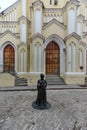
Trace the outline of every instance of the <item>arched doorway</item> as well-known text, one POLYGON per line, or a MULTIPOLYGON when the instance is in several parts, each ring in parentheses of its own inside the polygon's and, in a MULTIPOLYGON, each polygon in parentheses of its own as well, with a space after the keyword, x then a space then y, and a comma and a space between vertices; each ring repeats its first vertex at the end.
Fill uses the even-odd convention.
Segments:
POLYGON ((4 72, 8 72, 16 70, 15 69, 15 51, 13 47, 9 44, 4 48, 3 54, 3 58, 4 68, 3 67, 4 72))
POLYGON ((86 75, 87 73, 87 49, 86 51, 86 75))
POLYGON ((58 45, 53 41, 49 43, 46 48, 46 74, 52 74, 50 75, 55 74, 60 74, 60 49, 58 45))

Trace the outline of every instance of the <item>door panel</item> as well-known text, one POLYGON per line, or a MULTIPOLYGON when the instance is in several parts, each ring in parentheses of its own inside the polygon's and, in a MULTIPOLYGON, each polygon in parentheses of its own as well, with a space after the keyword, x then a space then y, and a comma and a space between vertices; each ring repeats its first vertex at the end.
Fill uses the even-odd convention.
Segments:
POLYGON ((7 45, 4 50, 4 52, 3 56, 4 54, 3 58, 5 59, 3 59, 4 63, 4 72, 14 71, 15 69, 15 53, 14 49, 11 45, 7 45))
POLYGON ((46 49, 46 74, 59 74, 60 72, 60 50, 58 45, 53 41, 50 43, 49 43, 46 49))

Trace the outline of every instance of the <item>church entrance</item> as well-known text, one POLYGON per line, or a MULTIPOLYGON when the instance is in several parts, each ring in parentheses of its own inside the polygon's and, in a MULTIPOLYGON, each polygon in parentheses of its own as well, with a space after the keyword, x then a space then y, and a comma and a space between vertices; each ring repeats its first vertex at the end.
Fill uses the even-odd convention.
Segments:
POLYGON ((60 49, 58 45, 53 41, 51 42, 47 45, 46 52, 46 74, 55 75, 53 74, 57 75, 60 74, 60 49))
POLYGON ((4 67, 3 70, 5 71, 3 72, 8 72, 16 70, 15 69, 15 52, 14 48, 10 45, 7 45, 4 49, 3 56, 4 60, 3 58, 4 67))

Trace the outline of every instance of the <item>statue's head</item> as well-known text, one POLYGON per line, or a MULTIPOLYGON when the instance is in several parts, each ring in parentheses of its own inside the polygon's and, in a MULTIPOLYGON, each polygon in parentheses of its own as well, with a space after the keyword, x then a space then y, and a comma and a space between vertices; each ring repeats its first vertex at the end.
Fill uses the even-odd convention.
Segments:
POLYGON ((44 74, 42 72, 40 75, 41 79, 44 79, 44 74))

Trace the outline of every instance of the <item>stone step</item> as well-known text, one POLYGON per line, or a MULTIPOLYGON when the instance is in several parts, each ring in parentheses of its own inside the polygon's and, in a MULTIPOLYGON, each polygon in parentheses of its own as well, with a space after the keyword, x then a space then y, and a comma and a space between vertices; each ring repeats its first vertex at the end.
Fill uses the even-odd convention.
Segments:
POLYGON ((45 79, 48 81, 65 81, 62 79, 56 78, 58 79, 45 79))
POLYGON ((26 84, 17 84, 14 86, 29 86, 26 84))
POLYGON ((85 84, 87 84, 87 77, 85 77, 85 84))
POLYGON ((47 85, 66 85, 66 84, 62 82, 63 83, 57 83, 53 82, 49 83, 51 82, 47 83, 47 85))
POLYGON ((27 81, 27 79, 17 79, 15 80, 20 82, 21 81, 27 81))
POLYGON ((23 83, 27 83, 27 81, 19 81, 21 82, 16 81, 16 85, 18 82, 18 84, 23 83))
POLYGON ((62 78, 58 75, 47 75, 46 78, 47 84, 50 85, 66 85, 65 81, 62 79, 64 78, 62 78))

